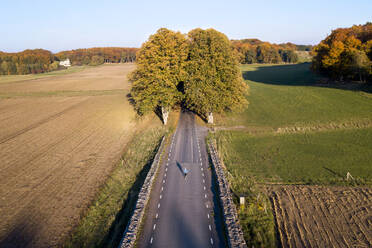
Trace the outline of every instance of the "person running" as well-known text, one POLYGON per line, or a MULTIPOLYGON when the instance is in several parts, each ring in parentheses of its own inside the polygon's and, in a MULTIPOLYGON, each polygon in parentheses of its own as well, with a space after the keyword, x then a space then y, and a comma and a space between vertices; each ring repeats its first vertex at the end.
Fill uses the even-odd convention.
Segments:
POLYGON ((186 168, 184 168, 183 171, 184 177, 186 181, 186 177, 189 172, 190 171, 186 168))

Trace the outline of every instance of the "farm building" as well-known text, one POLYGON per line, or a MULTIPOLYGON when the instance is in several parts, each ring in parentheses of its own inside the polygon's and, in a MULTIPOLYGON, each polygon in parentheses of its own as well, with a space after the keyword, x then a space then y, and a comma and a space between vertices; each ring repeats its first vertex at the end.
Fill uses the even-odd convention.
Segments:
POLYGON ((71 65, 69 58, 65 59, 67 60, 61 61, 60 60, 60 64, 61 66, 70 67, 71 65))

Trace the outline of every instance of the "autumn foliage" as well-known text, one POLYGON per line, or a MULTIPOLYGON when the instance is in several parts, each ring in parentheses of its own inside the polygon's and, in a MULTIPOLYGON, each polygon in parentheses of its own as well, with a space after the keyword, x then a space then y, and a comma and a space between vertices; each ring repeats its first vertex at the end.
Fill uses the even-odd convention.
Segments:
POLYGON ((63 51, 55 54, 58 59, 63 60, 69 58, 73 66, 74 65, 96 65, 106 63, 117 63, 134 62, 136 59, 136 53, 138 50, 138 48, 109 47, 96 47, 98 48, 76 49, 77 50, 63 51))
POLYGON ((54 70, 58 67, 58 63, 53 63, 55 60, 54 55, 49 51, 41 49, 37 49, 33 50, 26 50, 22 52, 16 53, 8 53, 0 52, 0 75, 24 74, 28 74, 33 73, 33 74, 46 72, 54 70))
POLYGON ((298 56, 296 51, 307 51, 311 50, 311 46, 300 45, 296 45, 292 43, 272 44, 268 42, 264 42, 257 39, 243 39, 241 40, 232 40, 232 43, 238 55, 239 62, 243 64, 262 63, 294 63, 298 62, 298 56))
POLYGON ((335 30, 315 47, 313 51, 314 54, 312 66, 313 70, 340 81, 347 80, 355 80, 363 82, 372 81, 372 23, 367 23, 364 25, 355 25, 349 28, 340 28, 335 30))
POLYGON ((248 103, 246 99, 247 87, 243 81, 236 56, 229 40, 225 35, 213 29, 194 29, 186 35, 163 28, 161 28, 144 43, 137 55, 137 68, 130 76, 133 86, 131 92, 135 107, 139 114, 145 114, 152 111, 161 112, 165 123, 170 110, 177 105, 182 105, 213 122, 213 112, 236 111, 244 109, 248 103))
POLYGON ((60 69, 59 61, 69 58, 73 66, 74 65, 97 65, 105 63, 117 63, 134 62, 136 59, 137 48, 104 47, 102 48, 96 48, 80 49, 68 51, 65 51, 54 54, 49 51, 41 49, 27 50, 16 53, 10 53, 0 52, 0 75, 11 75, 34 74, 47 72, 60 69))

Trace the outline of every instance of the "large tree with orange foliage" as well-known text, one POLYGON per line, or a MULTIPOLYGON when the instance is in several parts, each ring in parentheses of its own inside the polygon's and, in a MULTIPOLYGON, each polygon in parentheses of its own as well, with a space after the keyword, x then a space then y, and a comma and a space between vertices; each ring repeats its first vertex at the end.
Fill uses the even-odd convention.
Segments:
POLYGON ((314 54, 312 66, 313 70, 339 80, 357 80, 362 82, 371 81, 372 77, 372 23, 367 23, 364 25, 355 25, 349 28, 340 28, 335 30, 315 47, 313 51, 314 54))

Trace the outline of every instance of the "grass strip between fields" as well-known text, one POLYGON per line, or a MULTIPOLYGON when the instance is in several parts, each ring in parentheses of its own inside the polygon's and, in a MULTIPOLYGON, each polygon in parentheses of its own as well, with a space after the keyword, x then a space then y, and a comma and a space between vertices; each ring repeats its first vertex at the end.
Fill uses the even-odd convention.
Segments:
POLYGON ((163 127, 161 128, 155 128, 136 134, 132 140, 128 145, 119 163, 105 184, 99 192, 96 199, 86 212, 79 223, 65 243, 63 247, 118 247, 124 229, 130 218, 131 211, 135 205, 137 197, 148 170, 155 155, 162 136, 167 133, 167 129, 163 127))

